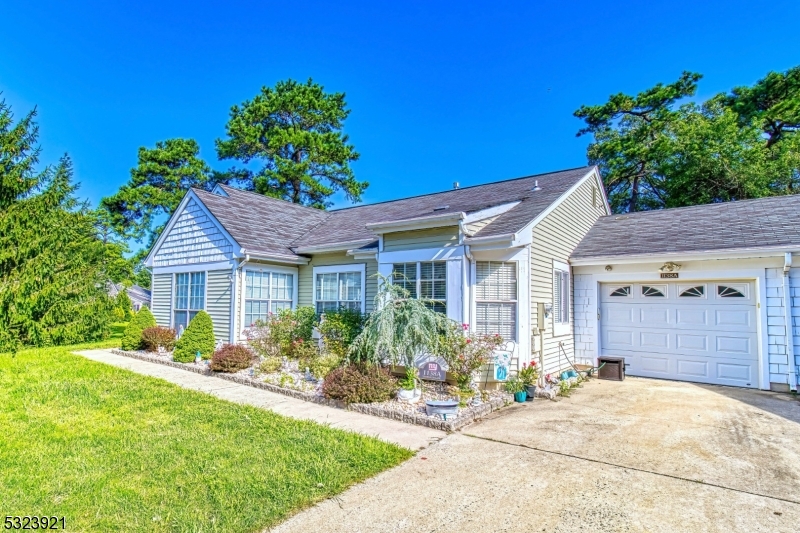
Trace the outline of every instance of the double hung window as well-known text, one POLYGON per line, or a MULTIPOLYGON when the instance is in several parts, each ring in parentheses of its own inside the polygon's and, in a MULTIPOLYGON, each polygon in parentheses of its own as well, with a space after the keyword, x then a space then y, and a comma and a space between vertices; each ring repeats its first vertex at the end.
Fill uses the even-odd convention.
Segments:
POLYGON ((266 321, 270 313, 276 313, 283 309, 291 309, 293 298, 293 284, 294 278, 293 274, 254 270, 245 270, 244 326, 248 327, 260 320, 266 321))
POLYGON ((185 329, 189 323, 199 311, 204 309, 205 297, 205 272, 194 272, 192 273, 179 273, 175 274, 175 291, 173 317, 173 327, 177 330, 185 329))
POLYGON ((362 310, 363 297, 362 290, 363 273, 359 271, 353 272, 342 271, 340 272, 317 272, 315 276, 315 300, 317 313, 323 313, 327 311, 335 311, 339 309, 349 309, 358 311, 362 310))
POLYGON ((401 286, 408 291, 411 298, 420 298, 428 300, 427 305, 436 312, 446 313, 447 285, 447 265, 445 261, 426 261, 422 262, 394 263, 392 273, 392 283, 401 286))
POLYGON ((474 327, 475 331, 486 334, 498 334, 505 340, 516 340, 517 308, 517 267, 516 262, 479 261, 476 264, 476 317, 474 327))

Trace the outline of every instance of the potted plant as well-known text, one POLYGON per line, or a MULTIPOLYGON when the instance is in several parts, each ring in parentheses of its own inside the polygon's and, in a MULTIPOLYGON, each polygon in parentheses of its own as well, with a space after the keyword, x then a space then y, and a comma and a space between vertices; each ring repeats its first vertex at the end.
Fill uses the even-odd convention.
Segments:
POLYGON ((528 397, 532 399, 536 397, 537 389, 537 383, 539 376, 538 367, 536 361, 533 361, 529 364, 523 363, 523 368, 519 371, 518 376, 523 382, 528 397))
POLYGON ((527 398, 527 394, 525 390, 525 386, 523 382, 519 376, 514 376, 508 380, 505 384, 505 390, 510 393, 514 395, 515 401, 520 403, 525 402, 527 398))
POLYGON ((405 377, 399 380, 400 389, 398 391, 397 396, 399 400, 405 401, 411 403, 415 403, 421 398, 421 391, 417 386, 418 381, 417 374, 417 369, 412 366, 407 366, 405 370, 405 377))

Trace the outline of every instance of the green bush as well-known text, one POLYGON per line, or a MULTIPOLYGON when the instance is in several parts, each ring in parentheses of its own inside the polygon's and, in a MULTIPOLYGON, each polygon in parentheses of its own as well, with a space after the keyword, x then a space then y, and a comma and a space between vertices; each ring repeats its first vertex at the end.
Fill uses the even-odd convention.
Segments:
POLYGON ((323 383, 322 391, 324 396, 331 399, 339 400, 346 403, 370 403, 386 401, 393 397, 398 388, 397 381, 388 370, 374 365, 364 364, 357 365, 351 364, 334 370, 328 374, 323 383))
POLYGON ((256 357, 250 349, 243 345, 231 344, 225 344, 220 349, 215 351, 211 359, 210 367, 212 371, 220 372, 233 373, 248 368, 253 364, 256 357))
POLYGON ((303 358, 307 353, 305 344, 310 342, 314 328, 317 322, 316 314, 313 307, 300 307, 295 310, 287 309, 281 310, 276 314, 272 314, 264 321, 260 321, 248 327, 246 331, 248 342, 255 352, 264 357, 275 356, 284 356, 295 359, 303 358))
POLYGON ((195 358, 195 354, 199 351, 203 359, 207 359, 211 357, 214 352, 215 346, 215 339, 213 329, 213 324, 210 316, 204 311, 200 311, 190 322, 183 334, 177 342, 173 355, 173 359, 178 362, 192 362, 195 358))
POLYGON ((362 331, 364 324, 365 318, 360 311, 348 309, 341 309, 337 311, 325 312, 319 324, 319 329, 326 350, 342 358, 346 356, 349 348, 353 341, 362 331))
POLYGON ((278 372, 282 366, 282 358, 277 356, 268 356, 264 358, 259 367, 259 370, 263 373, 269 374, 278 372))
POLYGON ((312 374, 319 379, 324 379, 335 369, 342 365, 343 358, 335 354, 328 354, 312 359, 308 362, 308 366, 312 374))
POLYGON ((121 342, 121 348, 124 350, 139 350, 142 346, 142 333, 144 329, 156 326, 156 322, 154 317, 148 308, 144 307, 133 316, 125 330, 121 342))

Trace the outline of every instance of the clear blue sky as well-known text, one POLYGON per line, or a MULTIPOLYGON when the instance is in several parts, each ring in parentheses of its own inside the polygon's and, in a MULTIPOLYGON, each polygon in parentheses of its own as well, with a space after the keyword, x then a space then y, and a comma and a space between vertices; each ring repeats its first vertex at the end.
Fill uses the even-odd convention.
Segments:
POLYGON ((603 103, 612 92, 636 92, 659 82, 670 82, 686 69, 703 73, 700 99, 759 78, 771 70, 783 70, 800 63, 800 48, 790 32, 800 18, 800 1, 766 2, 593 2, 267 2, 13 2, 6 0, 2 8, 3 27, 0 33, 0 91, 19 117, 38 105, 44 162, 51 162, 66 152, 73 158, 81 195, 95 203, 127 180, 139 147, 172 137, 196 138, 204 156, 217 169, 230 166, 215 159, 214 139, 223 136, 229 108, 279 80, 313 78, 331 91, 345 91, 352 112, 345 128, 362 157, 355 165, 356 176, 371 183, 364 200, 370 202, 451 188, 453 180, 467 185, 584 165, 587 139, 574 137, 581 124, 571 113, 582 104, 603 103))

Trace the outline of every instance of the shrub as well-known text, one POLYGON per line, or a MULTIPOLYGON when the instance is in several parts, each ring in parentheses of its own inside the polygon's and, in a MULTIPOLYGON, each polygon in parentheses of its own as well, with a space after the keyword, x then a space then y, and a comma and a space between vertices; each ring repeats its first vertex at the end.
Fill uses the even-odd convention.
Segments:
POLYGON ((448 370, 455 376, 458 386, 463 390, 468 390, 474 372, 489 362, 494 350, 505 342, 499 335, 489 335, 465 332, 468 328, 468 324, 458 325, 453 323, 440 338, 440 354, 448 364, 448 370))
POLYGON ((392 398, 398 387, 396 379, 390 374, 388 370, 374 365, 355 365, 351 364, 331 371, 325 379, 322 388, 323 395, 328 398, 342 401, 346 403, 369 403, 386 401, 392 398))
POLYGON ((156 322, 154 317, 148 308, 144 307, 137 313, 133 316, 125 330, 121 342, 121 348, 124 350, 139 350, 142 346, 142 333, 144 329, 156 326, 156 322))
POLYGON ((325 312, 320 321, 318 328, 322 337, 326 351, 330 352, 343 358, 347 355, 347 352, 354 339, 361 333, 364 325, 364 316, 359 311, 348 309, 341 309, 337 311, 325 312))
POLYGON ((211 360, 210 367, 212 371, 232 373, 245 369, 251 366, 256 358, 255 354, 251 350, 245 346, 234 344, 226 344, 214 352, 211 360))
POLYGON ((530 365, 523 363, 523 368, 518 372, 518 376, 523 382, 527 386, 533 386, 537 384, 538 379, 539 375, 538 368, 536 361, 531 361, 530 365))
POLYGON ((312 374, 319 379, 324 379, 335 369, 339 367, 343 362, 343 358, 335 354, 327 354, 310 360, 308 366, 312 374))
POLYGON ((284 356, 294 358, 299 358, 304 354, 295 354, 295 348, 304 348, 297 343, 302 342, 310 342, 316 321, 316 315, 312 307, 301 307, 296 310, 287 309, 281 310, 276 314, 270 313, 266 321, 259 321, 248 328, 246 333, 250 346, 260 355, 265 357, 272 356, 284 356))
POLYGON ((269 356, 264 358, 259 367, 259 370, 264 373, 274 373, 281 369, 282 365, 282 358, 277 356, 269 356))
POLYGON ((195 358, 195 354, 199 351, 203 359, 207 359, 211 357, 215 348, 215 340, 212 321, 209 315, 204 311, 199 311, 196 316, 192 319, 183 334, 177 342, 173 354, 173 359, 178 362, 192 362, 195 358))
POLYGON ((141 336, 142 344, 145 350, 152 352, 158 351, 159 347, 170 352, 175 347, 176 339, 176 333, 174 329, 158 326, 143 329, 141 336))

